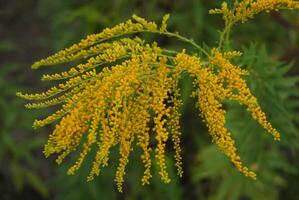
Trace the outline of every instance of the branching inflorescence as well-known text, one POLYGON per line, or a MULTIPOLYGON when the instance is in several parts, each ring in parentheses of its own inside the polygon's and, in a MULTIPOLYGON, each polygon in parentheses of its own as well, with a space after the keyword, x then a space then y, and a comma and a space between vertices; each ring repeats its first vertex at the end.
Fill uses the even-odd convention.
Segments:
MULTIPOLYGON (((47 157, 53 154, 59 154, 56 161, 60 164, 65 157, 82 146, 81 152, 77 161, 68 169, 68 174, 73 174, 79 169, 87 155, 92 151, 96 151, 90 173, 87 179, 92 181, 100 172, 101 168, 108 165, 110 149, 115 146, 119 146, 119 153, 120 157, 115 179, 119 191, 122 191, 122 185, 124 181, 125 168, 129 161, 129 156, 135 143, 142 151, 141 160, 144 166, 144 174, 141 180, 142 185, 149 184, 152 169, 152 155, 158 164, 161 180, 166 183, 170 182, 165 157, 166 141, 171 140, 174 149, 177 173, 181 177, 183 173, 180 140, 181 135, 179 121, 182 102, 180 98, 179 81, 183 73, 193 77, 194 90, 192 94, 197 100, 197 105, 215 144, 227 155, 238 170, 244 174, 254 179, 256 175, 246 167, 242 163, 231 134, 225 126, 225 110, 223 106, 223 100, 234 100, 245 106, 252 116, 258 123, 272 134, 275 140, 279 140, 279 134, 267 120, 256 99, 251 93, 242 77, 249 73, 230 62, 231 57, 240 56, 241 52, 233 51, 222 52, 220 47, 207 51, 202 48, 192 41, 176 33, 169 32, 166 25, 169 15, 165 16, 160 27, 153 23, 134 15, 133 19, 112 28, 104 29, 101 33, 88 36, 80 42, 47 58, 40 60, 32 65, 33 70, 48 65, 53 65, 75 61, 82 62, 61 73, 47 74, 41 78, 45 81, 60 81, 62 82, 43 93, 35 94, 16 93, 21 97, 28 100, 39 100, 39 102, 27 104, 26 108, 42 108, 60 105, 60 109, 44 119, 34 121, 34 129, 59 121, 44 148, 44 153, 47 157), (204 55, 203 61, 196 56, 190 55, 184 50, 180 52, 161 48, 157 43, 147 43, 138 37, 130 37, 135 34, 144 32, 158 34, 177 39, 190 44, 204 55), (154 147, 151 143, 151 138, 155 138, 156 142, 154 147)), ((230 26, 238 21, 245 21, 261 11, 277 9, 282 6, 290 8, 298 8, 298 3, 290 0, 271 1, 261 0, 256 1, 247 0, 237 3, 232 11, 224 3, 221 9, 215 9, 210 12, 223 14, 226 24, 230 26)))

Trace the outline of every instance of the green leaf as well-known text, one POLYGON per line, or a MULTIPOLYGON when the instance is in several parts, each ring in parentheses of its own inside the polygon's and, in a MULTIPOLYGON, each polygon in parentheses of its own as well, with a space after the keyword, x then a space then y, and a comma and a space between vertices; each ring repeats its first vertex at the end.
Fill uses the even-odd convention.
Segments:
POLYGON ((48 197, 49 193, 48 191, 47 184, 33 171, 29 169, 25 169, 24 171, 24 175, 26 176, 27 181, 39 194, 45 198, 48 197))

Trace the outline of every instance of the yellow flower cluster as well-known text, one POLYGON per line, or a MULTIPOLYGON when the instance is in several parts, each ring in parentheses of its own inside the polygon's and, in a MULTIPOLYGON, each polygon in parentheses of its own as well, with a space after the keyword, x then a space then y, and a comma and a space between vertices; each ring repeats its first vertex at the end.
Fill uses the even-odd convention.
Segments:
POLYGON ((225 127, 226 120, 225 119, 225 111, 223 108, 222 101, 226 99, 233 100, 237 100, 238 102, 247 106, 247 110, 252 113, 252 117, 257 120, 260 124, 274 136, 274 139, 279 140, 279 134, 270 124, 266 119, 265 115, 262 111, 255 98, 251 93, 245 82, 241 76, 247 74, 247 72, 231 64, 226 58, 239 55, 241 54, 238 52, 232 52, 220 53, 217 49, 213 49, 209 61, 209 66, 204 68, 200 67, 200 62, 197 57, 187 55, 183 53, 176 56, 176 65, 178 69, 186 70, 191 76, 195 78, 194 83, 194 87, 197 88, 192 94, 194 97, 198 97, 198 106, 212 136, 213 140, 219 147, 231 160, 238 170, 246 175, 255 179, 255 173, 251 171, 246 167, 243 167, 240 157, 237 153, 234 140, 232 138, 231 134, 225 127))
POLYGON ((256 99, 251 93, 245 82, 240 76, 248 74, 248 71, 242 70, 238 67, 232 64, 225 58, 225 54, 220 53, 217 49, 212 49, 212 56, 210 61, 211 65, 220 68, 220 72, 217 74, 218 78, 223 79, 222 84, 225 85, 225 94, 228 99, 235 100, 242 104, 246 106, 248 111, 252 114, 252 117, 260 123, 262 127, 269 131, 273 136, 275 140, 279 140, 280 136, 278 132, 273 128, 269 122, 267 122, 265 115, 258 104, 256 99))
POLYGON ((247 72, 231 64, 225 57, 225 55, 221 54, 217 49, 213 49, 209 67, 205 69, 198 79, 198 83, 199 91, 195 94, 199 96, 199 101, 198 105, 202 113, 206 120, 209 130, 212 135, 214 140, 219 147, 230 157, 232 162, 238 170, 242 172, 247 176, 255 178, 255 173, 250 171, 247 167, 243 167, 239 156, 237 155, 235 145, 230 133, 225 127, 225 110, 223 110, 221 102, 226 99, 235 100, 246 106, 248 111, 251 112, 253 118, 257 120, 260 124, 274 136, 274 139, 279 140, 280 136, 278 132, 274 129, 266 119, 265 115, 262 111, 255 98, 251 93, 245 82, 241 76, 247 74, 247 72))
POLYGON ((214 48, 208 56, 205 65, 198 57, 189 55, 184 51, 180 53, 158 47, 156 43, 149 44, 137 37, 132 39, 126 36, 138 32, 165 33, 193 45, 193 42, 177 34, 173 34, 167 31, 167 20, 170 16, 166 15, 163 19, 160 29, 154 22, 148 22, 142 18, 134 16, 134 23, 130 20, 111 29, 105 29, 102 33, 89 36, 78 44, 57 53, 34 64, 32 68, 37 68, 43 65, 49 65, 72 61, 84 57, 86 61, 61 73, 49 74, 43 76, 42 80, 55 81, 65 81, 42 93, 34 94, 28 94, 18 93, 17 95, 28 100, 44 100, 40 102, 25 105, 29 108, 42 108, 50 106, 61 105, 59 109, 51 115, 43 119, 35 121, 33 127, 38 128, 58 121, 44 149, 44 153, 47 157, 53 154, 59 154, 56 161, 60 164, 66 156, 81 147, 82 149, 76 162, 68 169, 68 174, 74 174, 80 167, 88 154, 92 151, 96 151, 90 173, 86 180, 90 181, 99 175, 101 168, 109 164, 110 149, 118 145, 120 157, 115 179, 118 190, 122 192, 122 185, 124 181, 125 169, 129 161, 130 154, 135 143, 142 151, 140 158, 144 166, 144 173, 141 181, 143 185, 148 184, 152 174, 152 161, 155 157, 161 179, 165 183, 171 182, 168 174, 165 155, 167 141, 172 141, 178 176, 183 175, 180 141, 180 115, 179 110, 182 104, 180 99, 179 80, 184 72, 194 78, 194 89, 193 96, 198 98, 197 104, 206 123, 213 140, 225 154, 229 157, 236 168, 247 176, 255 178, 255 173, 243 166, 231 134, 225 127, 225 112, 222 101, 226 99, 235 100, 245 105, 254 118, 278 140, 280 135, 270 124, 242 78, 247 72, 230 63, 229 58, 242 55, 239 51, 234 51, 222 53, 214 48), (152 145, 153 138, 157 141, 152 145), (125 35, 125 38, 115 38, 125 35))
MULTIPOLYGON (((42 66, 47 65, 53 65, 67 62, 89 57, 97 54, 102 52, 106 48, 110 46, 110 44, 104 42, 108 40, 119 37, 123 35, 140 32, 150 31, 153 32, 158 31, 157 25, 153 22, 149 22, 133 14, 133 19, 136 21, 129 20, 124 23, 120 23, 112 28, 108 28, 104 29, 101 33, 89 35, 87 38, 83 39, 77 44, 75 44, 70 47, 60 51, 53 55, 34 63, 32 66, 33 69, 36 69, 42 66)), ((163 21, 167 22, 167 18, 163 21)), ((163 25, 163 29, 167 29, 163 25)))
POLYGON ((279 10, 284 8, 292 10, 295 9, 299 10, 299 3, 298 1, 290 0, 242 0, 240 1, 236 0, 232 9, 229 8, 226 2, 223 3, 221 8, 219 10, 218 8, 210 10, 211 15, 212 14, 223 14, 223 17, 227 24, 234 24, 240 21, 244 22, 253 17, 261 12, 266 11, 266 12, 279 10))

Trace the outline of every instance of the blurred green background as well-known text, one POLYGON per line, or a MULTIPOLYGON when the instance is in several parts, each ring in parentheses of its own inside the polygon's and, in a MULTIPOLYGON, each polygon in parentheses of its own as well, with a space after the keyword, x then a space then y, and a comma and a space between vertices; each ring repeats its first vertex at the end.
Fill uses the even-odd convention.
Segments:
MULTIPOLYGON (((29 67, 33 62, 75 42, 89 34, 101 31, 104 27, 111 26, 128 19, 134 13, 151 20, 160 21, 164 14, 170 13, 169 30, 177 31, 200 44, 215 46, 220 31, 223 25, 221 17, 207 14, 209 9, 219 6, 221 1, 197 0, 111 0, 107 1, 95 0, 0 0, 0 156, 0 200, 31 199, 56 199, 60 200, 103 199, 185 199, 246 200, 299 199, 299 84, 299 13, 286 11, 259 15, 256 19, 237 26, 233 32, 232 46, 244 52, 243 56, 234 61, 252 73, 246 79, 272 124, 281 132, 282 138, 281 142, 276 142, 255 122, 251 118, 244 108, 233 102, 226 102, 226 106, 229 111, 227 115, 227 127, 232 131, 244 161, 257 171, 258 181, 252 181, 237 172, 225 156, 212 144, 206 128, 198 116, 198 112, 194 105, 194 99, 189 98, 192 80, 187 77, 182 80, 182 97, 184 104, 182 111, 183 152, 184 178, 178 178, 175 173, 170 144, 167 160, 172 180, 170 184, 164 185, 155 173, 150 186, 141 187, 140 180, 143 168, 139 161, 138 155, 133 153, 128 167, 123 195, 117 192, 113 181, 115 169, 113 162, 93 183, 86 183, 86 176, 90 167, 90 161, 85 163, 75 176, 66 176, 66 170, 74 161, 70 157, 61 167, 55 164, 55 158, 45 159, 42 153, 42 147, 53 127, 35 131, 31 127, 33 120, 45 114, 45 111, 33 110, 28 111, 23 107, 24 102, 14 96, 17 91, 36 91, 40 88, 47 88, 47 84, 39 81, 41 73, 52 68, 33 72, 29 67)), ((157 39, 161 44, 179 49, 188 47, 167 38, 149 38, 148 40, 157 39)))

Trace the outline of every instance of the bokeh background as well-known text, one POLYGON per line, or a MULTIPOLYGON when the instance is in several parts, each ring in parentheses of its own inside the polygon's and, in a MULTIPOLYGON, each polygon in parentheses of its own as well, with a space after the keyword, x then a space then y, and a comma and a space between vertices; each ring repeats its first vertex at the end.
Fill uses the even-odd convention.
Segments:
MULTIPOLYGON (((299 199, 299 103, 298 99, 299 61, 299 13, 285 11, 262 14, 247 23, 238 25, 233 32, 232 46, 246 53, 237 62, 250 71, 251 75, 246 78, 253 92, 258 98, 269 119, 282 135, 282 142, 276 142, 255 122, 251 118, 244 108, 232 102, 225 103, 229 111, 227 126, 233 133, 244 161, 257 171, 258 181, 252 181, 237 172, 225 156, 212 144, 206 128, 199 117, 193 99, 189 97, 192 87, 190 78, 186 77, 182 81, 184 107, 182 109, 183 154, 184 172, 183 178, 178 178, 175 173, 170 144, 167 162, 172 180, 170 184, 164 184, 160 181, 156 172, 150 186, 141 187, 140 180, 143 168, 139 162, 138 154, 132 154, 128 168, 123 194, 117 193, 114 182, 115 161, 93 182, 87 183, 86 178, 91 162, 87 161, 75 176, 66 176, 67 167, 75 161, 72 157, 66 160, 62 166, 56 166, 54 157, 45 160, 42 151, 42 147, 53 127, 49 127, 39 130, 33 130, 31 126, 34 119, 42 116, 51 110, 27 110, 22 106, 26 103, 15 96, 16 91, 38 91, 49 86, 39 80, 43 72, 54 70, 55 66, 38 71, 32 71, 29 66, 35 61, 69 45, 92 33, 100 32, 104 27, 111 26, 128 19, 134 13, 151 20, 160 21, 164 14, 170 13, 169 29, 177 31, 203 45, 214 46, 216 42, 223 24, 221 17, 208 15, 208 10, 220 5, 220 1, 200 0, 108 0, 0 0, 0 200, 21 200, 50 199, 66 200, 97 199, 169 199, 173 200, 188 199, 246 200, 299 199)), ((148 40, 158 40, 161 44, 179 49, 188 47, 169 39, 146 36, 148 40)))

